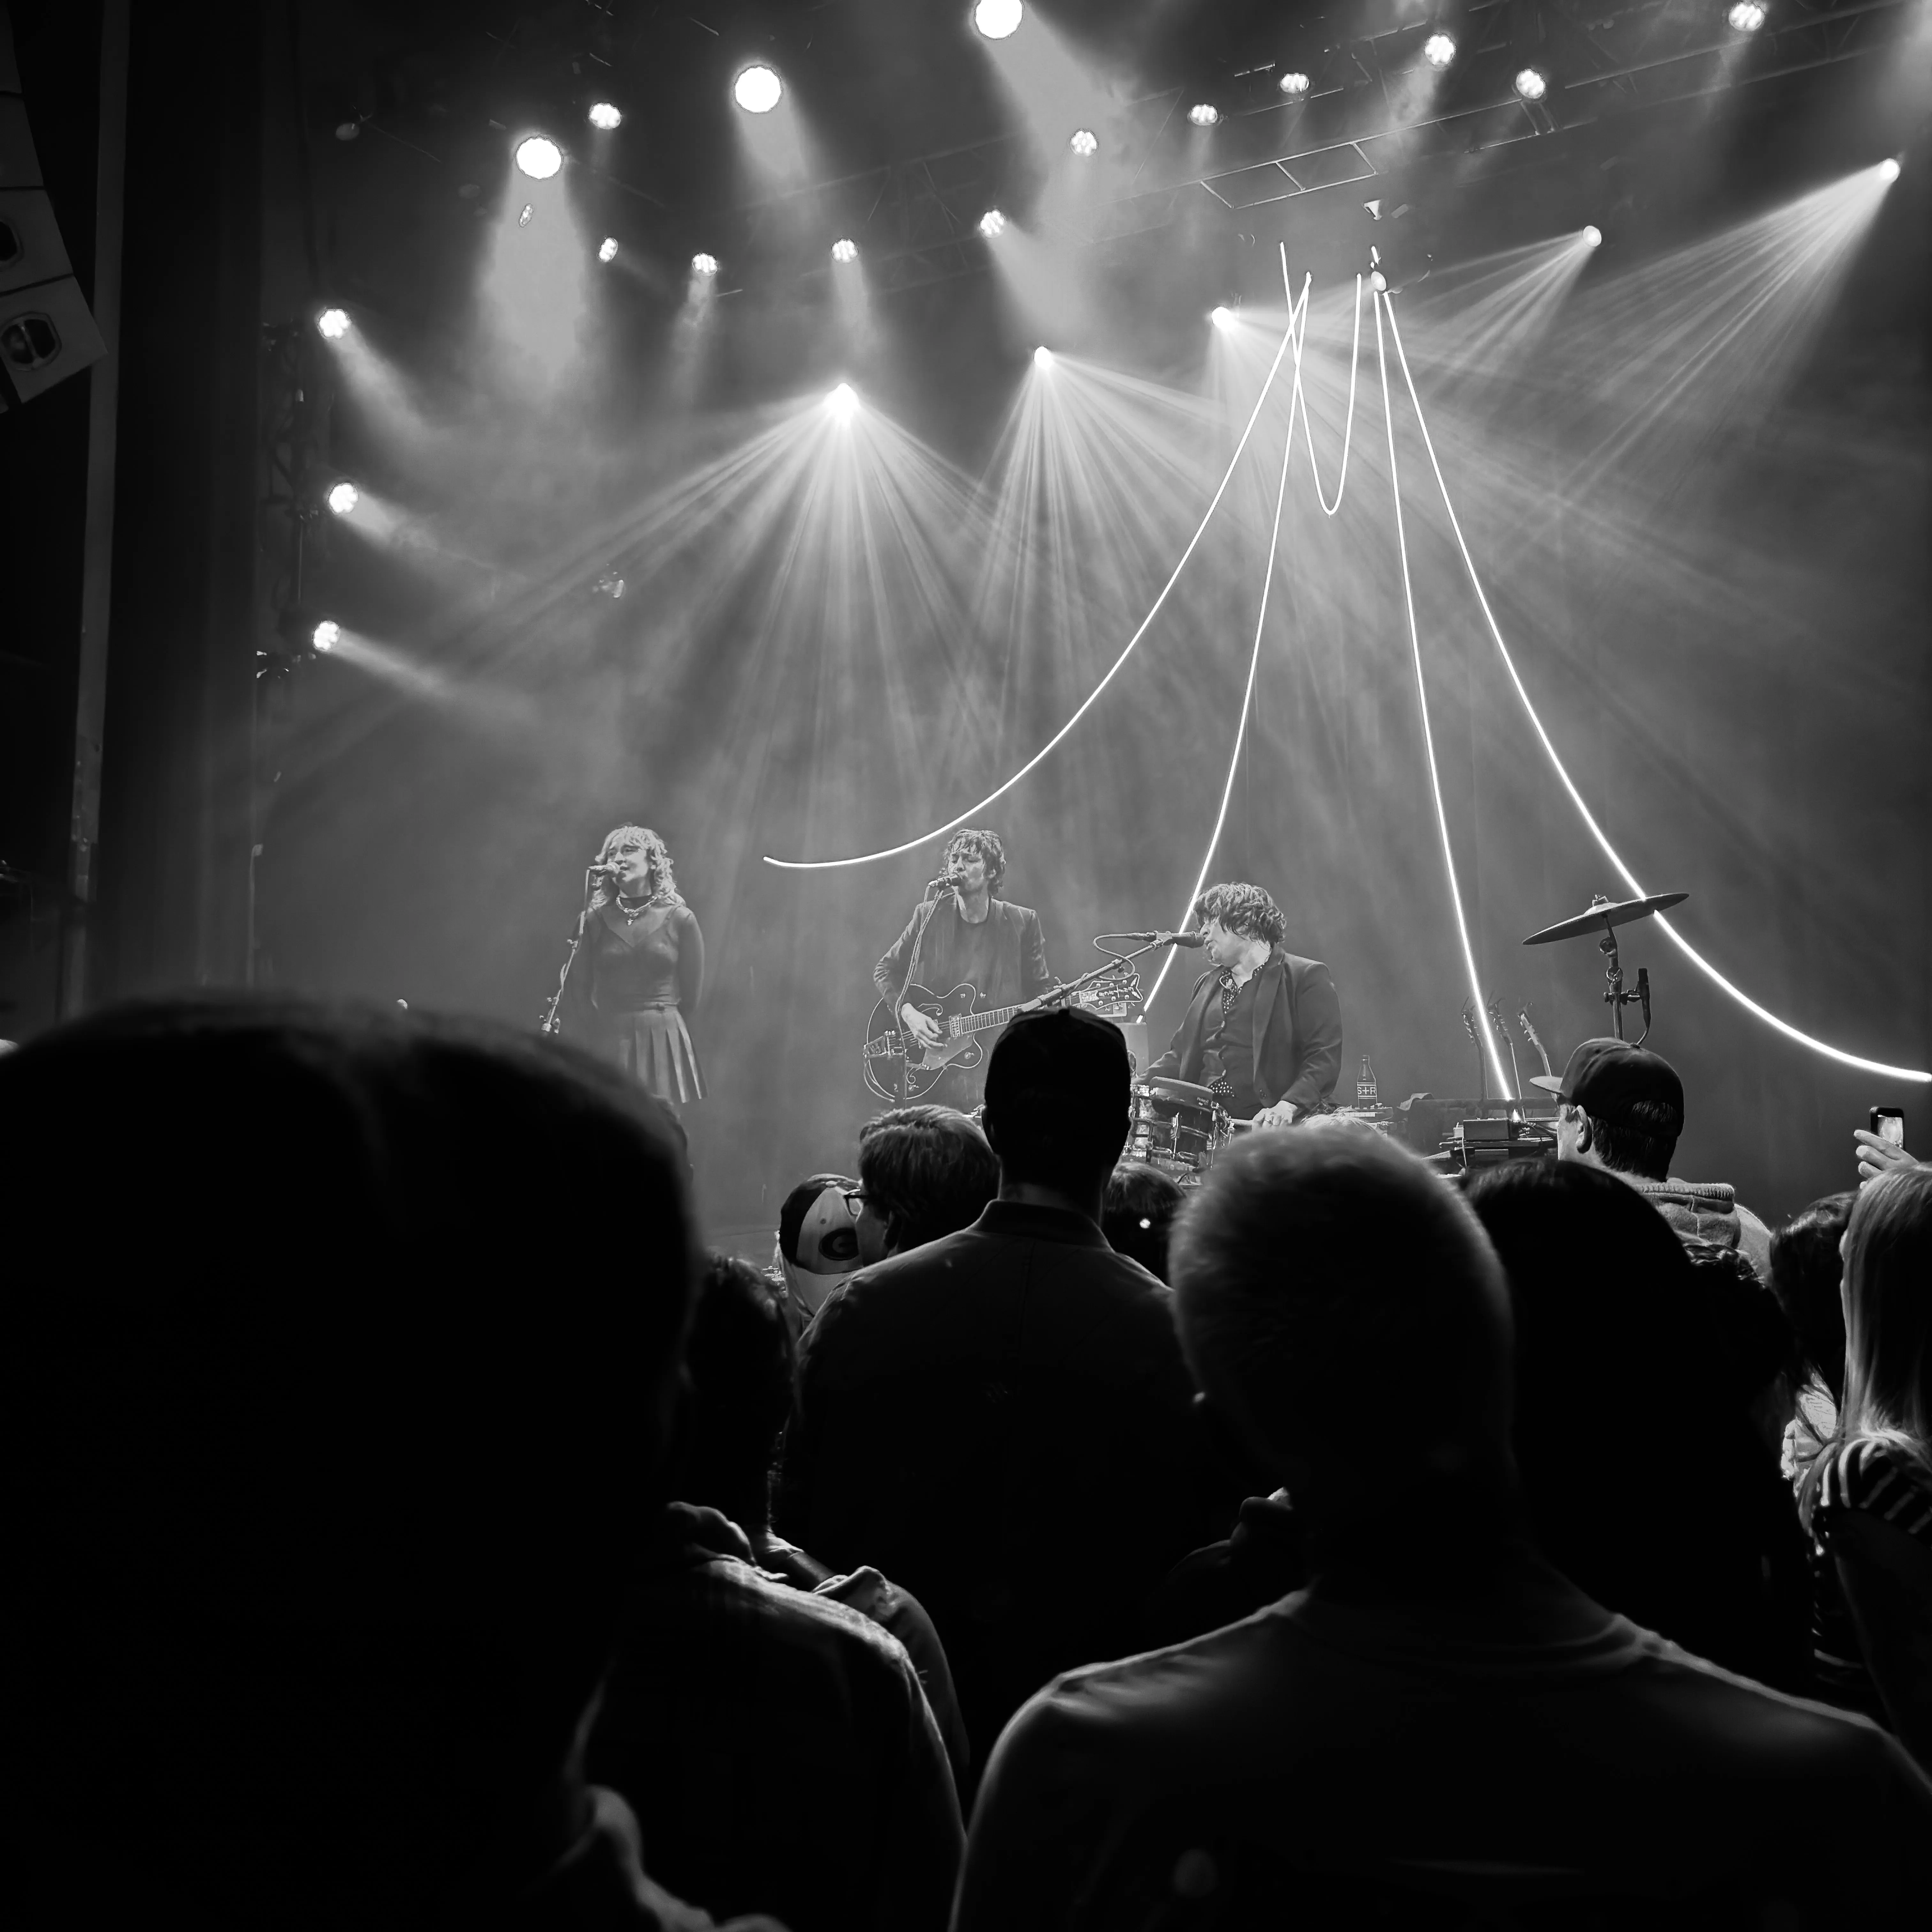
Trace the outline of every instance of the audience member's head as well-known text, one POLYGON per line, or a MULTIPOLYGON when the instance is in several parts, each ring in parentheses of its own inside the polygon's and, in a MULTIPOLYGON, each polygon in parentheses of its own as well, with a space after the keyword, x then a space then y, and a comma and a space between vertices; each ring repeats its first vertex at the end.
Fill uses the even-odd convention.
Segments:
POLYGON ((1556 1091, 1560 1101, 1558 1124, 1558 1159, 1580 1162, 1660 1182, 1666 1178, 1684 1119, 1684 1090, 1678 1073, 1661 1056, 1619 1040, 1599 1037, 1583 1041, 1574 1050, 1561 1077, 1533 1076, 1534 1082, 1556 1091))
POLYGON ((1895 1442, 1932 1472, 1932 1166, 1897 1168, 1860 1189, 1845 1234, 1844 1296, 1846 1336, 1846 1369, 1838 1433, 1846 1441, 1880 1436, 1895 1442))
POLYGON ((1082 1202, 1098 1198, 1125 1142, 1130 1125, 1131 1063, 1124 1034, 1110 1023, 1076 1006, 1023 1014, 1008 1026, 992 1051, 986 1074, 983 1116, 988 1137, 998 1156, 1002 1185, 1030 1184, 1082 1202))
POLYGON ((1755 1466, 1744 1394, 1735 1384, 1708 1284, 1701 1284, 1681 1241, 1641 1194, 1587 1163, 1516 1162, 1483 1173, 1468 1189, 1468 1199, 1508 1271, 1517 1338, 1514 1447, 1532 1526, 1550 1558, 1597 1600, 1701 1652, 1730 1660, 1758 1634, 1746 1628, 1761 1581, 1756 1548, 1738 1540, 1750 1515, 1755 1466))
POLYGON ((1366 1126, 1253 1136, 1218 1160, 1176 1223, 1171 1266, 1183 1347, 1203 1391, 1278 1481, 1286 1482, 1324 1543, 1371 1534, 1376 1519, 1412 1510, 1420 1492, 1492 1494, 1508 1486, 1510 1325, 1504 1278, 1486 1238, 1460 1196, 1408 1151, 1366 1126))
POLYGON ((1844 1268, 1840 1246, 1858 1194, 1854 1190, 1823 1196, 1800 1210, 1772 1234, 1769 1250, 1771 1286, 1792 1326, 1804 1369, 1828 1390, 1835 1404, 1843 1397, 1846 1333, 1841 1286, 1844 1268))
POLYGON ((8 1703, 16 1743, 35 1763, 29 1889, 85 1882, 90 1900, 165 1913, 191 1898, 198 1923, 290 1925, 481 1916, 548 1865, 578 1831, 577 1742, 605 1660, 633 1538, 658 1500, 696 1257, 680 1162, 661 1108, 622 1077, 537 1036, 397 1012, 228 999, 121 1009, 37 1038, 0 1066, 0 1173, 62 1241, 64 1259, 11 1294, 3 1406, 14 1430, 16 1679, 8 1703), (591 1255, 580 1238, 587 1202, 642 1238, 591 1255))
POLYGON ((810 1177, 790 1190, 782 1204, 777 1232, 776 1257, 788 1290, 807 1317, 814 1313, 841 1277, 860 1265, 858 1198, 860 1184, 850 1177, 826 1172, 810 1177))
POLYGON ((1748 1408, 1780 1392, 1785 1412, 1777 1418, 1773 1444, 1780 1435, 1802 1370, 1795 1332, 1778 1298, 1765 1285, 1748 1255, 1739 1250, 1700 1243, 1685 1245, 1694 1282, 1706 1300, 1715 1324, 1726 1372, 1721 1390, 1738 1405, 1748 1408))
POLYGON ((1118 1252, 1137 1261, 1163 1281, 1168 1280, 1170 1226, 1183 1201, 1183 1191, 1174 1179, 1146 1163, 1126 1162, 1117 1166, 1108 1180, 1102 1204, 1102 1228, 1110 1244, 1118 1252))
POLYGON ((686 1345, 686 1366, 693 1392, 692 1426, 686 1453, 674 1479, 680 1500, 713 1507, 749 1530, 764 1528, 769 1510, 767 1478, 775 1444, 791 1410, 794 1354, 791 1334, 770 1282, 747 1262, 713 1252, 702 1271, 686 1345))
POLYGON ((998 1192, 999 1166, 986 1136, 968 1117, 949 1107, 925 1103, 888 1110, 860 1128, 859 1162, 864 1198, 857 1228, 861 1258, 865 1264, 929 1243, 970 1226, 998 1192))

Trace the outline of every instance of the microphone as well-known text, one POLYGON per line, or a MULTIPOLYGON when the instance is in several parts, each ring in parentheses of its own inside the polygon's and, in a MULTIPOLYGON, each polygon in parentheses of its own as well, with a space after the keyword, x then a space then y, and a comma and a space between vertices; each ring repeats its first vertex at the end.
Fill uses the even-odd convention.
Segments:
POLYGON ((1165 944, 1179 947, 1198 950, 1208 944, 1205 934, 1199 932, 1139 932, 1120 935, 1148 945, 1165 944))

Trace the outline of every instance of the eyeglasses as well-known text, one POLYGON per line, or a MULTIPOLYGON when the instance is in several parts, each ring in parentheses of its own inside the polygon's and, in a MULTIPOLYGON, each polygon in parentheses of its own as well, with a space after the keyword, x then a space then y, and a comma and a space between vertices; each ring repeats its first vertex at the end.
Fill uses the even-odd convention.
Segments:
POLYGON ((838 1190, 849 1214, 856 1219, 861 1212, 866 1195, 862 1186, 838 1190))

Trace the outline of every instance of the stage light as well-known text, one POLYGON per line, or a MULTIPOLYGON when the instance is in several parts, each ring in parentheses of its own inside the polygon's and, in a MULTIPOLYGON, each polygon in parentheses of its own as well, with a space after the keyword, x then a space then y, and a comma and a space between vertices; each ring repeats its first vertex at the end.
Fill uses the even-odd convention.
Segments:
POLYGON ((1070 150, 1075 155, 1083 158, 1093 157, 1097 152, 1099 144, 1096 135, 1090 130, 1082 128, 1075 130, 1070 137, 1069 145, 1070 150))
POLYGON ((317 330, 326 340, 338 340, 347 333, 351 326, 351 319, 345 310, 338 307, 332 307, 320 312, 316 320, 317 330))
POLYGON ((513 153, 517 167, 528 177, 540 180, 548 179, 557 175, 562 164, 562 153, 556 142, 542 136, 529 136, 518 143, 513 153))
POLYGON ((1900 164, 1896 158, 1888 158, 1878 164, 1877 174, 1881 182, 1888 184, 1895 182, 1900 178, 1900 164))
POLYGON ((346 516, 355 509, 359 500, 359 493, 352 483, 345 480, 337 482, 327 492, 326 500, 329 510, 338 516, 346 516))
POLYGON ((1423 49, 1424 58, 1430 66, 1438 71, 1445 70, 1453 63, 1457 50, 1456 40, 1449 33, 1438 31, 1430 34, 1425 41, 1423 49))
POLYGON ((716 259, 710 254, 700 252, 692 257, 691 266, 693 274, 704 278, 715 277, 718 272, 719 265, 716 259))
POLYGON ((1585 246, 1593 250, 1600 245, 1603 238, 1600 230, 1594 224, 1586 225, 1581 232, 1581 238, 1585 246))
POLYGON ((1052 354, 1049 349, 1043 344, 1036 347, 1032 358, 1036 368, 1043 369, 1049 366, 1053 360, 1052 354))
POLYGON ((1766 8, 1758 0, 1738 0, 1730 8, 1727 16, 1730 26, 1738 33, 1754 33, 1762 27, 1766 18, 1766 8))
POLYGON ((529 227, 534 218, 536 211, 534 203, 526 202, 520 208, 517 220, 517 225, 519 229, 529 227))
POLYGON ((1006 219, 1002 212, 996 208, 991 208, 982 215, 977 225, 979 232, 983 236, 991 238, 1003 232, 1006 224, 1006 219))
POLYGON ((1524 101, 1532 103, 1541 100, 1547 91, 1547 79, 1540 70, 1532 66, 1526 66, 1516 74, 1514 83, 1515 90, 1524 101))
POLYGON ((1388 288, 1388 283, 1385 274, 1379 268, 1372 269, 1369 279, 1372 287, 1376 293, 1386 293, 1388 288))
POLYGON ((848 418, 856 410, 858 398, 849 383, 841 381, 829 394, 826 398, 826 406, 835 417, 848 418))
POLYGON ((608 263, 613 260, 619 252, 619 243, 614 237, 606 237, 600 244, 597 252, 599 262, 608 263))
POLYGON ((335 620, 324 618, 314 626, 311 639, 314 647, 318 652, 326 653, 333 649, 341 637, 340 627, 335 620))
POLYGON ((978 0, 973 13, 974 24, 983 37, 994 40, 1005 39, 1012 34, 1022 23, 1024 10, 1020 0, 978 0))
POLYGON ((1188 110, 1188 119, 1195 127, 1206 128, 1216 124, 1220 118, 1217 108, 1210 103, 1198 103, 1188 110))
POLYGON ((755 114, 766 113, 776 107, 783 93, 782 81, 773 69, 762 64, 754 64, 742 70, 736 78, 733 90, 735 102, 742 110, 755 114))
POLYGON ((1210 310, 1208 319, 1215 328, 1224 330, 1232 327, 1237 318, 1234 311, 1225 306, 1217 305, 1210 310))
POLYGON ((858 258, 859 250, 856 243, 848 238, 842 238, 832 243, 830 252, 832 260, 836 263, 849 264, 858 258))
POLYGON ((620 125, 623 118, 621 110, 614 104, 608 102, 597 102, 587 110, 587 118, 593 127, 604 131, 614 130, 620 125))
POLYGON ((1286 95, 1298 98, 1308 94, 1312 83, 1310 77, 1306 73, 1296 70, 1292 70, 1282 74, 1278 83, 1280 92, 1286 95))
POLYGON ((338 122, 334 130, 334 136, 339 142, 347 142, 354 141, 359 137, 360 122, 352 118, 338 122))

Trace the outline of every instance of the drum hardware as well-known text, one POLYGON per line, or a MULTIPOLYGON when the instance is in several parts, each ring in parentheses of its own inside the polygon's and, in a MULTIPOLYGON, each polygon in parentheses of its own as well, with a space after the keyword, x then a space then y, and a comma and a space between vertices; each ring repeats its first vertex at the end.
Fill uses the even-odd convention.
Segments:
POLYGON ((1644 1030, 1634 1044, 1642 1046, 1652 1025, 1648 969, 1639 968, 1635 988, 1624 990, 1615 928, 1646 918, 1682 902, 1689 896, 1684 892, 1660 893, 1622 902, 1612 902, 1601 895, 1594 896, 1588 910, 1531 934, 1522 943, 1528 946, 1594 933, 1600 926, 1604 935, 1598 943, 1606 960, 1604 1002, 1611 1005, 1614 1036, 1621 1041, 1624 1036, 1623 1008, 1629 1004, 1641 1006, 1644 1030))
POLYGON ((1134 1082, 1131 1090, 1131 1124, 1125 1157, 1152 1166, 1184 1181, 1197 1179, 1229 1142, 1232 1126, 1221 1103, 1208 1088, 1168 1077, 1159 1076, 1134 1082))

